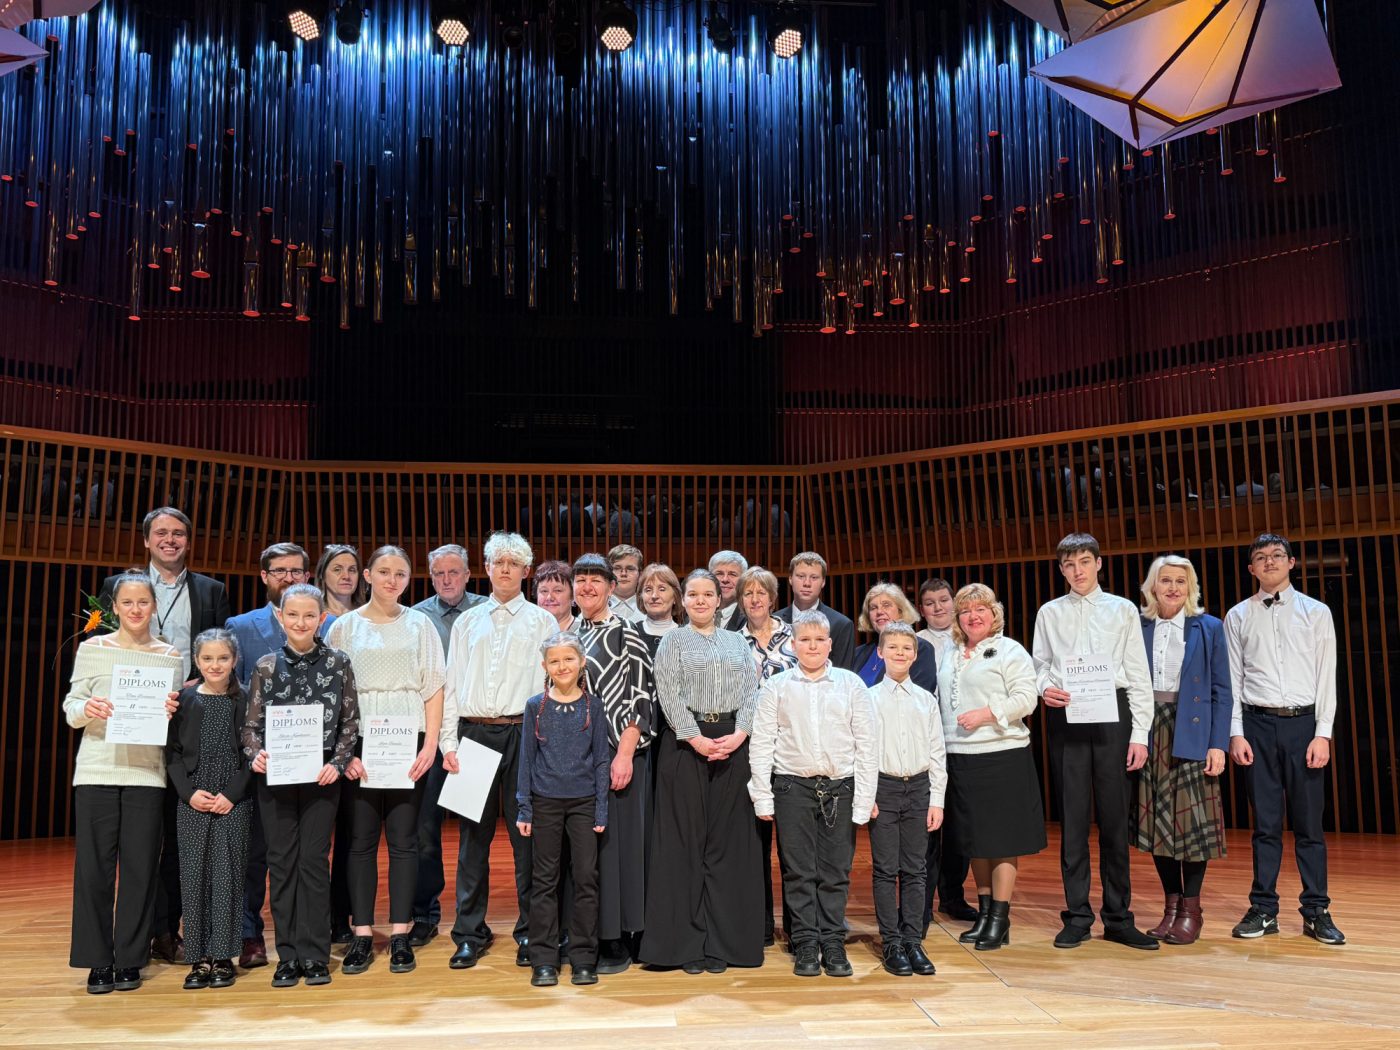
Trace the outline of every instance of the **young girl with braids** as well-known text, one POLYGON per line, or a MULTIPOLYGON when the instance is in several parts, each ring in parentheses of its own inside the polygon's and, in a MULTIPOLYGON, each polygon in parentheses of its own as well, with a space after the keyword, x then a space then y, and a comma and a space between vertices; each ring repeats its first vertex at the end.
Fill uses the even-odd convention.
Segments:
POLYGON ((529 940, 532 986, 550 986, 558 983, 560 860, 564 835, 568 835, 574 896, 569 925, 571 983, 579 985, 597 984, 599 883, 597 857, 599 836, 606 827, 611 760, 606 717, 600 698, 587 692, 582 673, 586 654, 577 635, 558 631, 541 645, 546 681, 545 692, 528 700, 523 715, 517 794, 519 831, 533 840, 529 940))

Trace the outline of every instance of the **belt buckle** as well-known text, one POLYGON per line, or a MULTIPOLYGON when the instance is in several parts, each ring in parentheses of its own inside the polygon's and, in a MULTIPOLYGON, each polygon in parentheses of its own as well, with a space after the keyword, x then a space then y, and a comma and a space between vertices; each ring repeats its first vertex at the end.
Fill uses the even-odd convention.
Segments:
POLYGON ((700 720, 706 723, 717 723, 721 720, 718 712, 707 712, 700 716, 700 720))

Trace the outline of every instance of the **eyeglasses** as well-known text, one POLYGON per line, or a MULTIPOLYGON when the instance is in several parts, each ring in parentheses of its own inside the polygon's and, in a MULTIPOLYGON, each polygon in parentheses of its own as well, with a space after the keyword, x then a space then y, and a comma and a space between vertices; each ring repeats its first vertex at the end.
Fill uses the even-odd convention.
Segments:
POLYGON ((264 570, 267 576, 281 580, 304 579, 307 575, 306 570, 302 569, 277 568, 273 569, 264 570))
POLYGON ((1252 559, 1252 563, 1259 564, 1278 562, 1285 562, 1289 560, 1289 556, 1282 552, 1261 552, 1255 554, 1252 559))

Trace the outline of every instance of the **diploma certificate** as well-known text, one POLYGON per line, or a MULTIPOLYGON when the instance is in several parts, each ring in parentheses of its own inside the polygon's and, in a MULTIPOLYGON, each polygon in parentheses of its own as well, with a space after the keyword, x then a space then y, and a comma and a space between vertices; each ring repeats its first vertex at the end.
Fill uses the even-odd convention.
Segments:
POLYGON ((107 698, 113 709, 106 726, 106 741, 111 744, 164 746, 167 742, 169 720, 165 709, 169 694, 176 689, 177 669, 134 665, 115 665, 107 698))
POLYGON ((446 774, 438 801, 439 805, 474 821, 479 821, 503 758, 501 753, 465 737, 459 740, 457 754, 460 773, 446 774))
POLYGON ((1064 689, 1070 693, 1071 699, 1066 711, 1066 720, 1071 723, 1111 723, 1119 720, 1113 659, 1107 656, 1096 654, 1066 658, 1062 666, 1061 675, 1064 689))
POLYGON ((320 704, 292 705, 270 705, 265 709, 266 723, 264 746, 268 754, 266 781, 269 786, 315 782, 325 764, 323 749, 323 722, 325 709, 320 704))
POLYGON ((408 774, 418 752, 418 720, 409 714, 361 718, 362 743, 361 760, 366 772, 360 782, 362 787, 374 789, 411 789, 414 785, 408 774))

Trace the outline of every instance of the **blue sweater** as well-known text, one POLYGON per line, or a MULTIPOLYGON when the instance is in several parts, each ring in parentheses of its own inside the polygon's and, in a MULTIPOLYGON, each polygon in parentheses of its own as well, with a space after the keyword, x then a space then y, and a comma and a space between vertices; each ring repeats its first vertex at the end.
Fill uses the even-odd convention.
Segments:
POLYGON ((593 796, 595 800, 595 826, 606 826, 612 753, 609 745, 607 718, 601 702, 596 696, 586 694, 577 701, 561 703, 548 697, 547 692, 527 700, 522 720, 517 797, 519 822, 533 823, 532 798, 571 799, 593 796))

